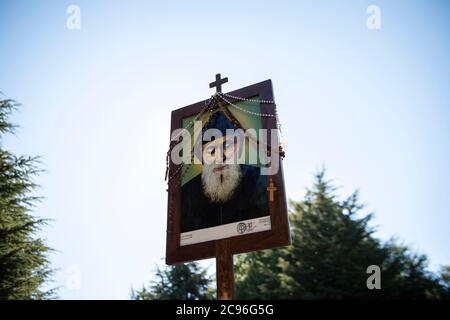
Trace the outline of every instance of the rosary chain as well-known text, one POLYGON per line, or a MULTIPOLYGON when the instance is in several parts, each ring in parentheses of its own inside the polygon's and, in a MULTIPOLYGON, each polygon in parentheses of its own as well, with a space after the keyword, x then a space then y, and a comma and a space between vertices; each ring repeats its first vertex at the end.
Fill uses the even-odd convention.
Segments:
MULTIPOLYGON (((275 104, 275 102, 271 100, 250 99, 246 98, 239 97, 228 94, 217 92, 209 99, 205 101, 205 105, 200 112, 196 115, 194 119, 189 122, 183 129, 189 130, 202 114, 209 109, 211 114, 214 108, 210 108, 211 101, 216 101, 215 97, 219 97, 229 105, 236 109, 248 114, 255 116, 266 117, 271 117, 276 118, 277 128, 281 134, 281 125, 279 121, 278 113, 273 114, 253 112, 240 107, 226 99, 225 97, 242 101, 261 103, 270 104, 275 104)), ((168 175, 170 152, 172 149, 172 145, 170 143, 166 158, 166 180, 168 175)), ((175 170, 174 174, 169 177, 168 182, 169 182, 183 169, 183 165, 181 165, 175 170)), ((182 178, 190 168, 191 164, 187 164, 186 170, 182 174, 182 178)), ((175 139, 180 136, 181 132, 173 138, 175 139)))

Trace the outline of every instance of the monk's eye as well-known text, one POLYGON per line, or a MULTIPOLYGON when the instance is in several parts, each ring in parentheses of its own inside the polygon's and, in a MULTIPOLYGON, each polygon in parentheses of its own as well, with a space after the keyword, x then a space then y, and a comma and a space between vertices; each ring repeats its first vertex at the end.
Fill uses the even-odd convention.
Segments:
POLYGON ((232 147, 233 143, 233 141, 231 140, 227 140, 225 143, 225 149, 232 147))
POLYGON ((215 147, 210 146, 210 147, 207 148, 208 153, 212 155, 215 153, 215 147))

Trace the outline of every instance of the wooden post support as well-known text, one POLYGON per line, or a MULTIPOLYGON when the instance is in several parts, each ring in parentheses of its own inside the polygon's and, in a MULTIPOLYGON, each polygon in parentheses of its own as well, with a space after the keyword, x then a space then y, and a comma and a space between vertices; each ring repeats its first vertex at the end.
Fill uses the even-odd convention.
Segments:
POLYGON ((235 293, 234 282, 233 260, 233 256, 230 250, 227 239, 223 240, 216 240, 216 271, 217 293, 217 300, 231 300, 235 298, 234 293, 235 293))

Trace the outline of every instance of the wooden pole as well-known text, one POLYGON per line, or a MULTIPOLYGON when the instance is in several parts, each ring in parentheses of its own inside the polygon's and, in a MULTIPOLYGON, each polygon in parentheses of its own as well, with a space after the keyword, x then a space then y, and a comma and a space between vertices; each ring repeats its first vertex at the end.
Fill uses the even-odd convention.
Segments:
POLYGON ((217 300, 231 300, 235 298, 234 278, 233 263, 233 256, 229 248, 227 240, 217 240, 216 243, 216 270, 217 292, 217 300))
MULTIPOLYGON (((216 271, 217 293, 217 300, 230 300, 235 298, 234 293, 235 290, 234 285, 233 255, 229 247, 228 241, 226 239, 222 240, 217 240, 215 245, 216 257, 216 271)), ((216 75, 216 81, 209 84, 210 88, 216 87, 216 93, 222 92, 221 85, 228 82, 228 78, 221 79, 220 73, 216 75)), ((228 114, 219 101, 219 107, 226 115, 228 114)))

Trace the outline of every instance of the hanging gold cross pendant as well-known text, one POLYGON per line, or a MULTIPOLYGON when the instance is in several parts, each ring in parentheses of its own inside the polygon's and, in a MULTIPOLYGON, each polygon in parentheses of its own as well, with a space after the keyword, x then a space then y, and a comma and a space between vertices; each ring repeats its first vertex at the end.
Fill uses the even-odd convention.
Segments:
POLYGON ((267 186, 267 190, 269 193, 269 201, 272 202, 274 201, 274 191, 277 191, 277 189, 274 185, 273 180, 272 182, 272 178, 270 178, 270 182, 268 188, 267 186))

